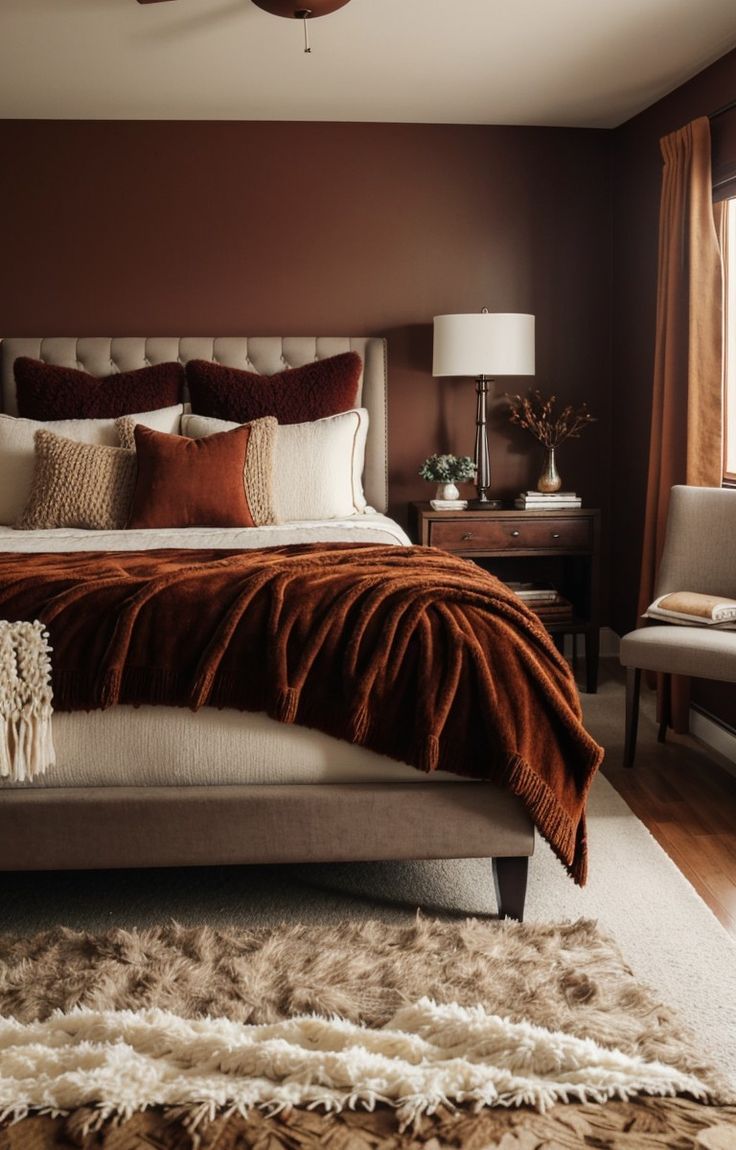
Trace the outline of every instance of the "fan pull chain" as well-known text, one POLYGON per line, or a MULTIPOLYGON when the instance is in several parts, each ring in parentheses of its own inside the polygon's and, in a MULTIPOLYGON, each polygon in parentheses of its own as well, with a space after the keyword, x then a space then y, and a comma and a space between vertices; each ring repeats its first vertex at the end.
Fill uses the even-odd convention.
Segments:
POLYGON ((308 25, 308 19, 311 15, 311 9, 306 8, 302 9, 298 9, 295 14, 298 18, 302 19, 304 32, 304 54, 311 54, 311 49, 308 25))

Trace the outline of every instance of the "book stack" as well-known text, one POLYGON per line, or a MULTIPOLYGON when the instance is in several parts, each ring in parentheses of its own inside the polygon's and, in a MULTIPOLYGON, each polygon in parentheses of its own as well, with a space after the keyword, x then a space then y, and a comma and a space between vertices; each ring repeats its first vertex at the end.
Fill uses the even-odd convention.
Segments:
POLYGON ((515 499, 514 506, 518 509, 548 510, 578 508, 582 506, 582 499, 573 492, 565 492, 561 491, 548 494, 537 491, 527 491, 522 493, 515 499))
POLYGON ((525 602, 527 606, 539 616, 540 620, 546 624, 572 622, 574 611, 572 603, 555 588, 546 584, 508 582, 509 588, 525 602))

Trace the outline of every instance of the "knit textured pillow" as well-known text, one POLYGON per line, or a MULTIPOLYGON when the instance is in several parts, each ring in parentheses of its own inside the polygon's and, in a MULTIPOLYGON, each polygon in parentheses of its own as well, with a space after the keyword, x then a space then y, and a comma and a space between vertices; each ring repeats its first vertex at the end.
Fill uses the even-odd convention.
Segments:
MULTIPOLYGON (((278 424, 275 418, 270 417, 254 421, 247 425, 250 431, 247 445, 243 475, 243 484, 254 525, 258 527, 280 523, 275 492, 274 469, 278 424)), ((124 448, 131 450, 136 449, 135 430, 137 423, 136 417, 126 416, 115 421, 119 441, 124 448)), ((218 426, 215 431, 228 430, 238 425, 228 423, 227 428, 218 426)))
POLYGON ((136 461, 134 453, 115 447, 82 443, 67 439, 52 432, 41 430, 35 434, 36 462, 30 495, 24 511, 15 525, 19 529, 28 530, 70 527, 98 530, 123 528, 126 522, 135 485, 136 461))
POLYGON ((358 407, 362 365, 361 357, 356 352, 348 352, 269 376, 199 360, 188 361, 186 371, 193 412, 241 424, 267 416, 274 416, 281 425, 313 421, 358 407))
POLYGON ((90 418, 114 418, 124 415, 169 407, 182 402, 185 380, 184 367, 178 362, 153 365, 130 372, 116 373, 100 378, 79 370, 46 363, 26 357, 18 357, 14 364, 18 410, 22 417, 43 421, 90 418))
POLYGON ((134 429, 137 459, 137 478, 128 527, 134 529, 205 527, 255 527, 243 479, 251 428, 242 427, 198 440, 160 433, 137 424, 134 429))

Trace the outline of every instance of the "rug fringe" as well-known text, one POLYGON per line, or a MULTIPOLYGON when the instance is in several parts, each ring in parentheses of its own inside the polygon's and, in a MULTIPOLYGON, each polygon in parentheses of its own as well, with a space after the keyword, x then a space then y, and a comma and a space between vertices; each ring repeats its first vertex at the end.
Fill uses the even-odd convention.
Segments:
MULTIPOLYGON (((378 1104, 395 1110, 401 1132, 418 1125, 425 1116, 431 1117, 442 1110, 452 1113, 458 1111, 460 1105, 446 1094, 391 1099, 370 1091, 350 1095, 342 1099, 324 1096, 298 1106, 286 1101, 274 1101, 249 1104, 219 1104, 211 1100, 183 1105, 157 1107, 166 1123, 179 1122, 191 1136, 203 1132, 216 1121, 235 1116, 247 1119, 253 1109, 269 1118, 283 1116, 294 1111, 320 1111, 329 1116, 351 1111, 374 1112, 378 1104)), ((629 1102, 639 1097, 673 1098, 686 1097, 700 1104, 712 1104, 713 1096, 705 1087, 682 1090, 662 1084, 650 1084, 644 1088, 619 1086, 602 1089, 581 1085, 556 1088, 555 1094, 525 1089, 503 1096, 462 1099, 462 1105, 469 1104, 473 1114, 488 1108, 517 1109, 530 1108, 543 1115, 559 1103, 602 1104, 612 1101, 629 1102)), ((84 1138, 99 1133, 106 1125, 117 1126, 150 1109, 148 1104, 116 1107, 97 1103, 92 1110, 86 1110, 82 1121, 73 1126, 84 1138)), ((12 1125, 34 1116, 71 1119, 80 1112, 78 1108, 38 1107, 17 1104, 0 1111, 0 1123, 12 1125)))

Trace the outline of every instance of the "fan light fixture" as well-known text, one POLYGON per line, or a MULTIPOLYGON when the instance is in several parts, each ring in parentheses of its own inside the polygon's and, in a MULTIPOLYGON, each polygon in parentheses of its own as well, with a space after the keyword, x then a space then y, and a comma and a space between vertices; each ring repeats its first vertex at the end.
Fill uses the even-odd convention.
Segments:
POLYGON ((278 16, 303 20, 305 50, 307 54, 312 53, 309 41, 308 20, 330 14, 336 11, 347 4, 350 0, 310 0, 309 6, 302 6, 292 0, 253 0, 254 4, 266 12, 278 16))
MULTIPOLYGON (((311 53, 311 48, 309 43, 308 20, 333 13, 347 4, 350 0, 308 0, 309 6, 300 5, 297 0, 253 0, 254 4, 270 14, 287 18, 300 19, 303 23, 304 33, 305 53, 311 53)), ((149 4, 165 2, 165 0, 138 0, 138 4, 149 4)))

